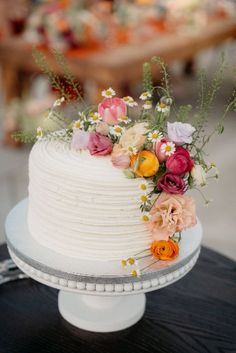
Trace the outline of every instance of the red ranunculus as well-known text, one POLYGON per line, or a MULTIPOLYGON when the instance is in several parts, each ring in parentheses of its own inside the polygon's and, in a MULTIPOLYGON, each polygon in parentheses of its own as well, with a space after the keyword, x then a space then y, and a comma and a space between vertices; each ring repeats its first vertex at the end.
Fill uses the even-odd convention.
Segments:
POLYGON ((191 159, 190 155, 188 150, 182 147, 177 147, 175 152, 167 159, 166 164, 167 171, 173 174, 182 175, 188 172, 190 172, 194 165, 194 160, 191 159))
POLYGON ((175 175, 170 173, 166 173, 166 174, 159 178, 157 185, 157 186, 159 190, 163 190, 168 193, 175 194, 183 194, 184 192, 185 187, 185 183, 183 179, 178 175, 175 175))
POLYGON ((88 146, 88 148, 90 152, 91 155, 98 155, 102 156, 110 154, 112 152, 113 146, 112 141, 107 137, 100 134, 96 132, 91 132, 90 135, 88 146))

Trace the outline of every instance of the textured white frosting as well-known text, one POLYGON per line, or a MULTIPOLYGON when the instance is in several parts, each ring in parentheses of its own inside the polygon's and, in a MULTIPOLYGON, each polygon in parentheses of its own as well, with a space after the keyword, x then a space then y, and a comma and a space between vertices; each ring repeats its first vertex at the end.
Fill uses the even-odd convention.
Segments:
POLYGON ((139 186, 141 179, 127 179, 120 169, 113 167, 109 156, 91 156, 88 151, 77 152, 71 149, 69 143, 56 141, 41 141, 36 143, 32 149, 29 160, 29 199, 28 224, 32 236, 42 245, 64 255, 81 258, 107 260, 121 259, 137 253, 150 246, 151 237, 141 217, 139 198, 141 193, 139 186))

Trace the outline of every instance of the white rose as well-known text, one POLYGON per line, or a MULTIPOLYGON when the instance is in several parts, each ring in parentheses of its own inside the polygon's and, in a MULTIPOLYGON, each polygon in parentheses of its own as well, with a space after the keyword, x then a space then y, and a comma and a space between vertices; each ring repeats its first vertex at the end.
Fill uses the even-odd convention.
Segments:
POLYGON ((176 144, 179 145, 186 143, 189 144, 192 142, 192 134, 194 133, 195 129, 192 125, 187 123, 177 122, 171 123, 167 122, 167 126, 168 138, 176 144))
POLYGON ((201 187, 206 185, 206 173, 201 165, 197 164, 195 164, 191 171, 191 175, 193 179, 195 185, 197 186, 201 186, 201 187))

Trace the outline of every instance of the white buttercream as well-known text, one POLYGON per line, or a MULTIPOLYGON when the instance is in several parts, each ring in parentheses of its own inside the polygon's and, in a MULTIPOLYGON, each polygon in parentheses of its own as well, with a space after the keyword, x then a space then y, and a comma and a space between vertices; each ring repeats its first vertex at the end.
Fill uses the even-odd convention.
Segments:
POLYGON ((141 192, 139 188, 140 179, 127 179, 120 169, 113 167, 109 156, 91 156, 88 151, 77 152, 71 149, 69 143, 56 141, 42 141, 36 143, 31 152, 29 162, 29 200, 28 223, 31 234, 39 243, 62 254, 80 258, 106 260, 121 259, 137 253, 150 246, 151 237, 145 225, 141 219, 141 214, 139 206, 139 197, 141 192))

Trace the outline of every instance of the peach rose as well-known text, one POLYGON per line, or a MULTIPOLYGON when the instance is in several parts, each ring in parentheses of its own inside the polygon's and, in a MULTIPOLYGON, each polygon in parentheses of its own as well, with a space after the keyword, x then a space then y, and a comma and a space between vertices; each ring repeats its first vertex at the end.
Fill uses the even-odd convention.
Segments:
POLYGON ((118 168, 126 169, 129 168, 130 164, 130 159, 129 155, 123 152, 121 147, 119 144, 115 144, 113 148, 112 155, 111 154, 111 159, 113 166, 117 167, 118 168))
POLYGON ((195 225, 196 223, 196 214, 194 201, 192 197, 184 195, 178 195, 170 194, 162 192, 155 202, 150 212, 151 218, 148 224, 149 229, 151 232, 155 240, 164 240, 168 241, 169 237, 173 236, 176 232, 180 232, 195 225))
POLYGON ((134 172, 137 176, 144 177, 150 177, 156 174, 159 168, 159 162, 157 158, 153 152, 145 150, 144 150, 135 155, 134 154, 131 158, 131 167, 134 172), (139 158, 139 162, 137 167, 136 164, 137 158, 139 158))
POLYGON ((154 257, 158 258, 160 260, 172 260, 176 258, 179 254, 179 248, 178 243, 175 242, 171 240, 165 241, 167 240, 154 240, 151 245, 151 251, 154 257))
POLYGON ((145 141, 146 137, 145 135, 147 132, 146 123, 138 123, 133 126, 125 131, 123 135, 121 137, 119 141, 119 143, 122 149, 127 152, 129 147, 131 146, 137 148, 137 150, 139 150, 145 141))

